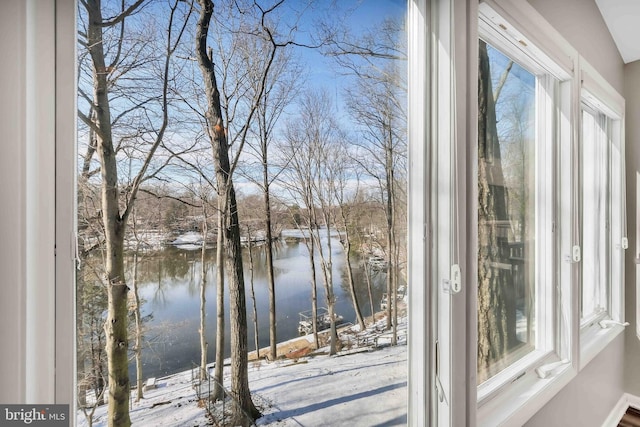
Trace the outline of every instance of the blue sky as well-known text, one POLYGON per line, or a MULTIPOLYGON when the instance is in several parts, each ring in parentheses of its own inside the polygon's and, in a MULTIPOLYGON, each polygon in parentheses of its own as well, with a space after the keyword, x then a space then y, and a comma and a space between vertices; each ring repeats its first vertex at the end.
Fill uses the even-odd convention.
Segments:
MULTIPOLYGON (((284 10, 288 9, 292 18, 298 14, 307 3, 311 4, 305 12, 304 17, 300 19, 297 36, 301 42, 309 42, 305 38, 305 34, 312 34, 314 24, 325 18, 331 19, 335 16, 336 21, 343 20, 348 23, 348 27, 355 36, 359 33, 374 27, 388 17, 401 17, 406 14, 407 4, 406 0, 309 0, 309 2, 302 0, 287 0, 283 5, 284 10)), ((349 84, 349 79, 340 73, 333 59, 324 57, 317 49, 305 49, 301 48, 296 50, 301 56, 301 61, 307 64, 308 78, 304 87, 324 88, 336 98, 337 115, 345 115, 341 99, 344 87, 349 84)), ((152 8, 166 6, 166 0, 154 0, 149 3, 148 7, 152 8)), ((104 4, 115 9, 121 6, 119 0, 104 0, 104 4)), ((261 4, 266 7, 276 0, 260 0, 261 4)), ((295 113, 296 107, 292 105, 290 112, 295 113)), ((282 116, 282 124, 287 118, 282 116)))
MULTIPOLYGON (((322 0, 313 2, 315 10, 309 10, 301 21, 299 37, 304 41, 306 33, 314 31, 313 25, 322 19, 331 19, 332 15, 336 15, 336 21, 341 20, 347 22, 352 35, 356 36, 373 28, 387 18, 392 17, 402 17, 406 15, 407 7, 407 0, 322 0)), ((308 77, 305 87, 316 89, 325 89, 336 98, 337 109, 342 110, 342 103, 341 98, 344 87, 349 85, 349 78, 344 75, 344 70, 339 70, 334 59, 323 56, 319 50, 301 48, 296 51, 300 56, 302 61, 307 64, 308 77)))

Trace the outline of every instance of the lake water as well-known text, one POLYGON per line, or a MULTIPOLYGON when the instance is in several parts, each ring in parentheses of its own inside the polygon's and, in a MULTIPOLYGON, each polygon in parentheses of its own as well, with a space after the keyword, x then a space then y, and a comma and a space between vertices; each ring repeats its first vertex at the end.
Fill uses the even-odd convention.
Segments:
MULTIPOLYGON (((143 351, 143 378, 159 377, 192 368, 200 359, 199 334, 199 290, 201 275, 201 252, 197 250, 185 250, 169 247, 162 251, 138 255, 138 281, 139 293, 143 301, 143 315, 153 315, 146 324, 145 343, 143 351)), ((311 309, 311 272, 308 252, 304 241, 290 241, 276 243, 274 258, 278 341, 284 341, 298 336, 299 312, 311 309)), ((254 282, 258 319, 259 343, 261 348, 269 345, 268 313, 269 309, 267 279, 264 248, 257 247, 253 249, 254 265, 254 282)), ((345 322, 355 322, 355 315, 347 285, 344 250, 335 236, 332 241, 334 291, 337 297, 336 312, 344 317, 345 322)), ((216 280, 215 249, 206 252, 207 287, 206 334, 209 345, 208 358, 211 363, 215 358, 216 280)), ((368 316, 371 312, 362 262, 352 255, 357 292, 363 315, 368 316)), ((253 302, 250 296, 250 278, 249 251, 245 249, 243 255, 247 301, 249 350, 254 350, 253 302)), ((385 274, 380 272, 373 275, 373 294, 374 310, 379 310, 379 302, 385 289, 385 274)), ((318 307, 326 306, 326 298, 321 269, 317 266, 318 307)), ((229 356, 228 289, 225 304, 226 324, 225 357, 229 356)), ((133 255, 127 257, 127 270, 132 271, 133 255)), ((131 380, 135 380, 135 362, 130 363, 131 380)))

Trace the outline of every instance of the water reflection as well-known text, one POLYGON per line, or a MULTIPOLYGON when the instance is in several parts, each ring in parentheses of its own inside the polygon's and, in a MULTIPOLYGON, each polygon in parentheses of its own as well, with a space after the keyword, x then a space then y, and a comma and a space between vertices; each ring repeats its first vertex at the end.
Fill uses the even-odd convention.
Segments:
MULTIPOLYGON (((191 368, 192 364, 199 362, 199 287, 201 276, 201 254, 199 250, 187 251, 170 247, 160 252, 150 253, 138 257, 138 284, 140 296, 143 301, 142 314, 153 316, 145 327, 145 346, 143 351, 144 377, 158 377, 191 368)), ((283 341, 297 336, 298 312, 311 309, 311 276, 308 251, 304 242, 289 240, 276 244, 274 256, 277 316, 276 320, 278 340, 283 341)), ((254 284, 257 309, 260 347, 269 346, 268 319, 269 307, 265 251, 259 247, 254 247, 254 284)), ((355 315, 347 285, 344 255, 339 241, 334 238, 331 243, 334 254, 334 291, 337 297, 336 312, 344 317, 345 321, 355 322, 355 315)), ((207 340, 209 344, 208 356, 210 361, 215 359, 216 277, 215 250, 211 249, 206 252, 207 290, 207 340)), ((354 267, 354 278, 363 316, 371 315, 365 272, 361 260, 354 267)), ((373 304, 378 304, 385 289, 385 279, 383 271, 373 275, 373 304)), ((249 346, 250 350, 254 350, 253 301, 247 298, 249 346)), ((248 248, 244 251, 246 285, 249 290, 250 282, 248 248)), ((319 306, 326 305, 325 289, 320 280, 318 287, 319 306)), ((225 340, 225 358, 230 354, 228 346, 230 339, 227 330, 225 340)), ((133 255, 127 258, 128 270, 132 270, 133 255)), ((136 374, 133 362, 130 367, 131 379, 136 374)), ((228 318, 228 304, 224 311, 228 318)))

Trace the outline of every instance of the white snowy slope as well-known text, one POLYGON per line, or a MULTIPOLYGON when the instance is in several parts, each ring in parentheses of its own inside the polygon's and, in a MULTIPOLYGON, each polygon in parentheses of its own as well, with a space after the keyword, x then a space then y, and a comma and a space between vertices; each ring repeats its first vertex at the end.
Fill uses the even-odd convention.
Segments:
MULTIPOLYGON (((264 416, 257 421, 257 426, 302 426, 306 427, 325 426, 406 426, 407 400, 407 365, 406 324, 402 324, 399 333, 399 345, 394 347, 388 346, 372 350, 365 348, 356 348, 336 356, 321 354, 295 360, 283 359, 273 362, 250 362, 249 369, 250 386, 254 402, 264 416)), ((132 401, 130 414, 133 426, 203 426, 209 424, 203 409, 198 407, 196 395, 191 383, 192 373, 188 371, 157 380, 157 388, 145 391, 145 398, 138 403, 132 401)), ((93 418, 93 427, 106 426, 106 405, 97 408, 93 418)), ((89 426, 83 413, 80 409, 77 414, 78 426, 89 426)), ((384 337, 380 336, 377 344, 384 344, 384 337)))
POLYGON ((251 387, 256 399, 256 404, 264 405, 265 401, 271 406, 263 409, 263 416, 256 424, 262 426, 406 426, 407 400, 407 357, 405 344, 394 347, 388 347, 374 351, 336 357, 320 356, 301 361, 294 365, 264 366, 250 373, 251 387))

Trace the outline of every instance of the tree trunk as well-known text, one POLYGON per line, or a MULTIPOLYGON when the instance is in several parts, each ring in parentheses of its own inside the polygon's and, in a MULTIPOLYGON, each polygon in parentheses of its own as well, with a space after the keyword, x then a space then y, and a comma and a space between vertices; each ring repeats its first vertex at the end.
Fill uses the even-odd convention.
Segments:
POLYGON ((386 203, 387 235, 387 253, 388 261, 386 278, 388 303, 387 306, 387 329, 392 329, 392 345, 397 345, 397 299, 396 286, 394 272, 397 262, 395 258, 395 247, 396 243, 395 234, 395 194, 394 157, 391 130, 390 125, 388 128, 389 135, 385 137, 386 143, 384 148, 385 152, 385 181, 387 198, 386 203))
POLYGON ((94 84, 93 99, 95 110, 96 124, 100 131, 97 135, 97 151, 101 166, 101 179, 102 216, 106 242, 105 274, 107 283, 108 313, 105 326, 109 379, 109 397, 108 420, 109 426, 130 427, 129 406, 128 346, 127 316, 128 314, 127 301, 128 288, 125 283, 123 255, 125 222, 120 216, 119 207, 118 173, 115 152, 113 148, 110 106, 108 96, 107 74, 102 37, 102 14, 99 1, 87 0, 88 19, 87 38, 93 65, 93 80, 94 84))
POLYGON ((225 266, 229 276, 231 351, 231 392, 241 408, 235 411, 235 421, 244 420, 243 412, 249 416, 252 421, 262 416, 252 402, 248 381, 247 326, 247 318, 239 224, 235 192, 230 174, 231 170, 230 165, 226 132, 223 122, 220 101, 220 96, 217 85, 214 66, 211 59, 207 54, 207 35, 213 11, 213 4, 211 0, 198 0, 201 8, 196 30, 196 54, 204 82, 208 105, 206 115, 209 133, 211 141, 218 188, 218 198, 222 204, 223 225, 224 241, 226 257, 225 266))
POLYGON ((92 376, 94 392, 97 400, 96 405, 104 405, 104 389, 105 387, 104 380, 103 361, 102 356, 103 346, 101 338, 101 334, 99 328, 104 328, 103 323, 98 327, 95 317, 92 317, 91 323, 92 335, 95 334, 97 337, 97 345, 94 344, 93 336, 91 339, 92 376))
POLYGON ((254 330, 254 342, 256 354, 256 358, 259 360, 260 359, 259 336, 258 321, 257 310, 257 304, 255 295, 254 272, 253 250, 252 239, 251 231, 249 226, 247 226, 248 244, 249 259, 250 279, 250 294, 252 301, 253 316, 254 330))
MULTIPOLYGON (((389 295, 390 301, 390 306, 392 309, 392 340, 391 345, 397 345, 397 326, 398 320, 397 299, 397 294, 398 264, 399 264, 396 235, 396 224, 395 185, 395 178, 392 170, 390 178, 390 198, 390 214, 391 220, 389 238, 389 261, 387 275, 388 275, 391 291, 389 295)), ((389 153, 389 157, 392 158, 392 153, 389 153)))
POLYGON ((309 259, 311 275, 311 292, 312 314, 312 323, 313 335, 315 350, 320 347, 319 343, 317 321, 318 310, 317 301, 317 280, 315 262, 315 245, 312 233, 313 233, 312 227, 309 225, 308 230, 310 234, 309 239, 305 238, 305 243, 309 252, 309 259))
POLYGON ((134 314, 136 335, 135 336, 135 351, 136 373, 136 402, 139 402, 143 397, 143 381, 142 358, 142 334, 143 336, 142 326, 140 296, 139 298, 137 277, 138 271, 138 244, 134 253, 133 266, 133 272, 132 285, 134 297, 134 314))
POLYGON ((200 349, 201 353, 200 368, 200 381, 201 383, 208 379, 207 360, 208 362, 208 344, 206 340, 206 285, 207 281, 206 254, 207 226, 207 218, 205 204, 205 200, 202 200, 203 206, 202 210, 203 214, 202 229, 201 267, 200 296, 200 349))
POLYGON ((76 297, 76 335, 77 339, 76 348, 76 366, 77 396, 78 406, 84 409, 87 405, 87 392, 90 388, 89 375, 86 362, 87 354, 87 344, 86 339, 87 333, 85 330, 86 326, 85 315, 85 289, 86 285, 82 273, 78 273, 76 297))
POLYGON ((105 397, 105 390, 107 386, 105 383, 106 376, 104 371, 103 354, 103 349, 106 354, 105 343, 104 345, 102 341, 102 334, 97 332, 98 330, 96 324, 96 329, 98 344, 97 349, 97 362, 96 367, 97 371, 96 378, 96 384, 98 392, 97 396, 97 401, 98 405, 105 405, 104 395, 105 397))
POLYGON ((273 360, 277 360, 277 344, 276 321, 276 310, 275 283, 273 263, 273 247, 272 224, 271 216, 270 195, 266 154, 266 146, 263 151, 264 168, 263 173, 264 202, 265 214, 265 223, 267 244, 266 249, 266 261, 269 295, 269 322, 270 344, 270 353, 273 360))
POLYGON ((227 227, 225 227, 226 268, 229 273, 230 318, 231 322, 230 328, 231 344, 231 392, 238 401, 242 409, 254 420, 262 416, 253 403, 250 392, 248 380, 248 340, 246 302, 242 257, 239 222, 235 192, 232 182, 229 182, 228 191, 229 207, 227 211, 228 217, 227 227))
MULTIPOLYGON (((318 313, 317 298, 317 277, 315 261, 315 239, 313 235, 314 231, 313 230, 311 217, 309 216, 306 230, 307 230, 310 236, 306 237, 305 236, 299 220, 294 215, 293 218, 298 229, 303 236, 304 242, 309 254, 309 265, 311 277, 311 302, 312 330, 315 350, 320 348, 318 333, 317 317, 318 313)), ((310 213, 311 209, 307 206, 307 209, 310 213)))
POLYGON ((78 407, 83 408, 87 407, 87 401, 86 396, 89 389, 86 377, 88 376, 86 372, 84 357, 78 359, 77 369, 78 371, 77 380, 78 386, 77 395, 78 407))
POLYGON ((350 257, 351 249, 351 237, 348 229, 346 213, 345 212, 345 207, 341 204, 340 208, 345 228, 345 233, 342 239, 342 243, 345 255, 347 274, 347 279, 353 305, 356 316, 356 320, 361 330, 365 330, 366 327, 364 319, 357 296, 350 257))
MULTIPOLYGON (((128 320, 127 293, 129 289, 124 281, 123 246, 123 227, 119 220, 114 221, 105 219, 105 229, 107 233, 107 241, 106 274, 108 281, 107 289, 108 295, 108 313, 105 325, 105 332, 107 340, 106 346, 108 362, 109 388, 109 397, 108 420, 109 426, 130 426, 129 409, 129 395, 130 385, 128 371, 128 320)), ((114 217, 108 208, 103 214, 105 218, 114 217)), ((117 207, 117 203, 111 204, 106 205, 117 207)), ((109 193, 108 188, 104 193, 109 193)))
POLYGON ((216 307, 217 311, 216 318, 216 355, 214 371, 215 382, 213 395, 218 399, 223 397, 223 391, 221 387, 224 379, 224 361, 225 339, 225 317, 224 294, 225 285, 224 246, 224 213, 222 212, 223 204, 221 197, 218 197, 218 207, 217 228, 218 230, 216 248, 216 268, 217 272, 216 283, 216 307))
POLYGON ((371 269, 368 263, 365 260, 365 264, 364 268, 365 272, 365 277, 367 286, 369 302, 371 313, 371 320, 372 324, 375 323, 375 315, 376 309, 374 305, 373 298, 372 284, 371 273, 371 269))
POLYGON ((398 245, 395 236, 395 219, 394 221, 394 226, 392 235, 393 241, 392 250, 393 250, 391 259, 393 260, 392 264, 388 266, 388 274, 390 274, 392 279, 392 305, 393 309, 392 316, 393 321, 391 346, 397 345, 398 332, 398 292, 397 294, 398 287, 399 265, 399 260, 398 245))
POLYGON ((326 234, 327 238, 327 256, 324 255, 324 250, 321 245, 321 240, 319 231, 316 226, 317 245, 319 246, 319 255, 320 255, 327 302, 328 313, 330 320, 330 338, 329 355, 335 355, 337 352, 338 336, 335 321, 336 320, 335 305, 336 299, 334 294, 333 285, 332 258, 332 254, 330 230, 331 228, 329 224, 328 218, 325 218, 326 226, 327 230, 326 234))

